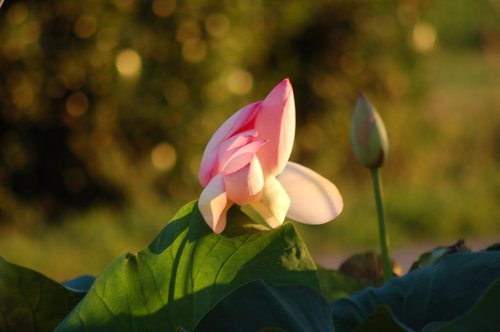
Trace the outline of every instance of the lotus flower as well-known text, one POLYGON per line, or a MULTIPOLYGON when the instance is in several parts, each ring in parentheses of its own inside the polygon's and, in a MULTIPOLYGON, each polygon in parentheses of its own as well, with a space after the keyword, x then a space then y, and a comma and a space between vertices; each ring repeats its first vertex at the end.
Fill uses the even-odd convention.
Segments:
POLYGON ((295 108, 293 92, 289 79, 285 79, 273 89, 265 99, 246 106, 238 111, 222 124, 209 141, 203 155, 199 175, 199 180, 204 189, 201 194, 198 203, 202 216, 215 233, 221 233, 226 225, 226 213, 232 204, 249 205, 259 213, 270 227, 274 228, 280 226, 286 217, 307 224, 322 224, 334 219, 343 209, 343 200, 335 185, 328 180, 306 167, 288 161, 292 150, 295 130, 295 108))

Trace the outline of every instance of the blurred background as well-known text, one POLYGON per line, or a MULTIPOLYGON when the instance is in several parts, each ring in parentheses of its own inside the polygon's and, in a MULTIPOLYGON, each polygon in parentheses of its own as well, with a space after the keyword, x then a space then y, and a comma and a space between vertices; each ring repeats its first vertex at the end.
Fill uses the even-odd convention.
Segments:
POLYGON ((388 131, 391 151, 383 170, 384 191, 391 246, 397 251, 416 245, 454 242, 461 237, 485 244, 499 238, 500 227, 500 0, 455 1, 407 0, 388 1, 224 0, 150 0, 43 0, 5 1, 0 11, 0 254, 8 260, 40 271, 59 280, 85 273, 97 274, 120 253, 143 249, 182 205, 197 198, 202 189, 196 178, 203 148, 214 131, 230 115, 248 103, 264 98, 269 90, 287 76, 294 86, 297 111, 297 134, 292 158, 334 181, 345 198, 345 210, 334 222, 318 227, 297 226, 314 255, 327 264, 341 255, 377 248, 376 224, 369 172, 357 163, 350 149, 349 134, 350 119, 358 93, 364 91, 382 115, 388 131))

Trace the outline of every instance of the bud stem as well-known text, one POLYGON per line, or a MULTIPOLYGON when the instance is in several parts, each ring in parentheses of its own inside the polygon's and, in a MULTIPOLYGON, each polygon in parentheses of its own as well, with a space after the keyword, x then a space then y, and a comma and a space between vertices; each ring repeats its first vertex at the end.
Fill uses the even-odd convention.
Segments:
POLYGON ((384 218, 384 214, 382 196, 381 192, 380 181, 379 168, 372 168, 371 172, 373 183, 375 202, 377 213, 378 224, 379 232, 379 239, 381 250, 381 254, 384 280, 388 280, 392 275, 392 265, 389 257, 388 244, 388 238, 386 232, 384 218))

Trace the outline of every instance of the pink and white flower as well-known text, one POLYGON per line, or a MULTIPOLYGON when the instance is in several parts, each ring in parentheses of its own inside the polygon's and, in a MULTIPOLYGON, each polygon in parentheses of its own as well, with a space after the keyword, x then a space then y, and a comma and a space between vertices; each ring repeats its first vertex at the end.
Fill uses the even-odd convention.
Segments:
POLYGON ((335 185, 328 180, 306 167, 288 161, 292 150, 295 131, 295 108, 293 92, 289 79, 285 79, 272 90, 264 100, 246 106, 233 115, 221 125, 208 143, 204 152, 199 173, 199 179, 204 189, 200 196, 198 203, 202 216, 215 233, 221 233, 226 225, 226 213, 232 204, 245 205, 249 204, 261 215, 268 225, 274 228, 282 224, 286 217, 307 224, 322 224, 334 219, 343 209, 343 200, 335 185))

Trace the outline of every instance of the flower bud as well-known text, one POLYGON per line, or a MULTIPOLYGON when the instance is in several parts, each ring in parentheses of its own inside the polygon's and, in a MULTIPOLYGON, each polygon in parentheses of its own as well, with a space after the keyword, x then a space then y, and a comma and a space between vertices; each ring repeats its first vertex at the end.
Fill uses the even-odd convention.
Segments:
POLYGON ((357 159, 365 166, 370 169, 381 167, 389 151, 389 145, 386 130, 382 120, 377 111, 364 94, 360 94, 357 101, 352 119, 351 134, 351 141, 354 153, 357 159))

